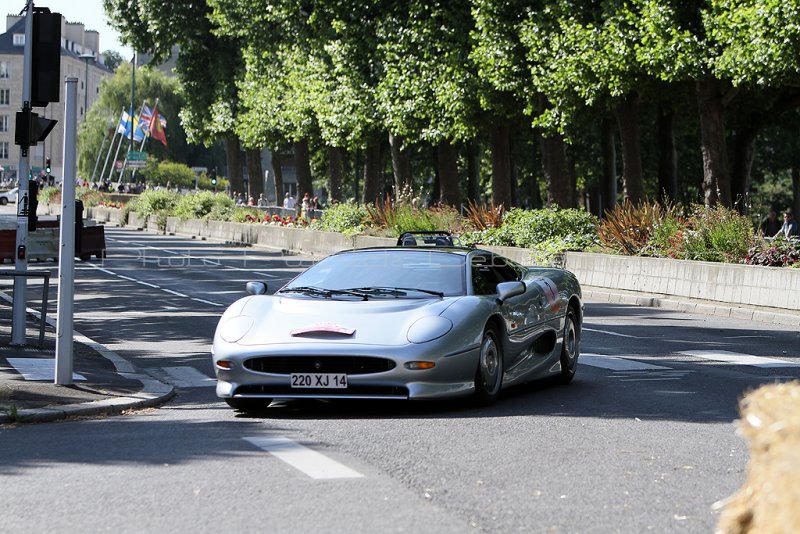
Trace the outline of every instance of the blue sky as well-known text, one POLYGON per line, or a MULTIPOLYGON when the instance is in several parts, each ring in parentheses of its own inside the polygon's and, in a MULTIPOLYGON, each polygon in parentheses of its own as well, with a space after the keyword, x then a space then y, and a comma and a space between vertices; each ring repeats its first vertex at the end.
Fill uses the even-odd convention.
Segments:
MULTIPOLYGON (((119 43, 119 35, 108 25, 106 16, 103 10, 101 0, 34 0, 34 6, 39 7, 48 7, 53 12, 61 13, 70 22, 82 22, 87 30, 95 30, 99 32, 100 44, 100 51, 111 49, 120 53, 124 59, 130 59, 132 55, 132 49, 119 43)), ((3 0, 4 5, 2 22, 4 32, 6 23, 5 14, 18 14, 25 6, 26 2, 22 0, 15 0, 7 1, 3 0)))

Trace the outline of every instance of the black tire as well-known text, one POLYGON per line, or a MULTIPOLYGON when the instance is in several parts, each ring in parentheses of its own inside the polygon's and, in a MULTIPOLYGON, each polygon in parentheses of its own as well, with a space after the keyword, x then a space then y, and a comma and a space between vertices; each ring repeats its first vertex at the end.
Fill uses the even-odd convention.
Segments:
POLYGON ((269 406, 271 399, 263 398, 224 398, 225 402, 232 408, 241 412, 248 412, 264 410, 269 406))
POLYGON ((477 405, 486 406, 495 403, 501 391, 504 371, 503 350, 497 330, 494 326, 488 325, 485 330, 481 342, 479 360, 475 378, 475 389, 474 398, 477 405))
POLYGON ((0 197, 0 205, 4 205, 3 206, 8 204, 8 199, 4 197, 0 197))
POLYGON ((580 352, 580 328, 577 322, 577 317, 575 311, 570 306, 565 319, 565 327, 563 337, 562 348, 560 357, 561 369, 559 380, 560 384, 568 384, 573 380, 577 366, 577 362, 580 352))

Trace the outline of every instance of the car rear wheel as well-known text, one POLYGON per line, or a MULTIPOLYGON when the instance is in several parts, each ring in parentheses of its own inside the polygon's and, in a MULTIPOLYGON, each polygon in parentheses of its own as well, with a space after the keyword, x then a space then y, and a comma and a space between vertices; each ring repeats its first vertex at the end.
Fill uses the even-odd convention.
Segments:
POLYGON ((569 307, 565 321, 565 327, 560 360, 561 366, 560 383, 567 384, 571 382, 575 375, 580 348, 580 331, 578 326, 575 311, 569 307))
POLYGON ((264 410, 269 406, 271 399, 263 398, 224 398, 225 402, 232 408, 238 411, 245 412, 264 410))
POLYGON ((480 355, 475 380, 475 400, 480 405, 489 405, 494 403, 497 399, 501 390, 504 370, 502 348, 500 344, 500 338, 495 327, 487 326, 482 338, 480 349, 480 355))
POLYGON ((8 204, 8 199, 4 197, 0 197, 0 205, 4 205, 8 204))

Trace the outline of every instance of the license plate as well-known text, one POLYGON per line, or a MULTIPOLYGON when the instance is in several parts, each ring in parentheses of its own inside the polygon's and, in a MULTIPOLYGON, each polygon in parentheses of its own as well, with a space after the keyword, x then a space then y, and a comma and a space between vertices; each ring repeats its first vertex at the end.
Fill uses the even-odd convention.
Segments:
POLYGON ((319 388, 342 389, 347 388, 347 374, 319 373, 292 373, 290 376, 290 384, 292 388, 319 388))

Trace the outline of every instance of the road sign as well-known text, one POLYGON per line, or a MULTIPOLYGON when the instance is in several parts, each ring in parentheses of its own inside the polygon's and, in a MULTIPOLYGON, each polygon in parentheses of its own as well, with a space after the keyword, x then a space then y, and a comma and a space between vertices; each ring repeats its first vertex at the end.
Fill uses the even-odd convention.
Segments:
POLYGON ((199 166, 193 166, 195 167, 191 167, 191 169, 193 172, 202 173, 207 172, 207 167, 199 166))
POLYGON ((136 161, 147 161, 147 153, 142 151, 129 151, 127 154, 127 158, 129 162, 136 161))
POLYGON ((143 160, 130 160, 126 163, 128 168, 137 169, 141 169, 146 168, 147 164, 147 162, 143 160))

